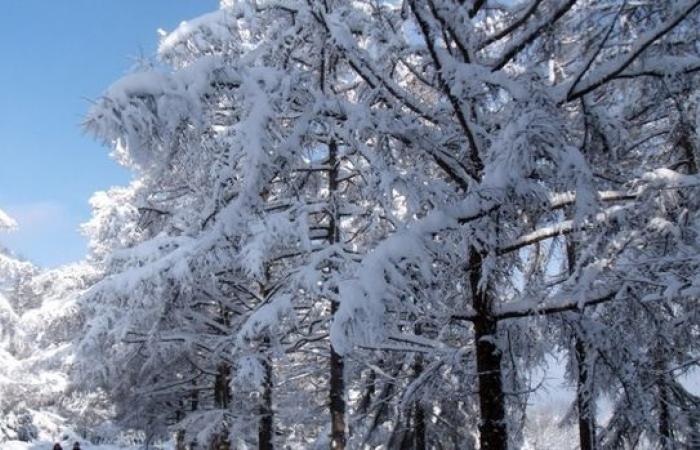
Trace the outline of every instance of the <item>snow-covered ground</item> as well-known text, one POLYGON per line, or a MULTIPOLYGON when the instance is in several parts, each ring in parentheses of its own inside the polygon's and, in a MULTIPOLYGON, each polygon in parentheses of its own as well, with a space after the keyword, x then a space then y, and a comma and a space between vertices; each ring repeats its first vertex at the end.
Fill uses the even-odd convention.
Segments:
MULTIPOLYGON (((54 443, 53 442, 39 441, 31 442, 31 443, 16 441, 9 441, 4 443, 0 443, 0 450, 52 450, 54 443)), ((83 444, 81 446, 82 450, 126 450, 128 449, 133 450, 135 447, 122 447, 111 445, 95 445, 83 444)), ((68 441, 66 442, 60 442, 64 450, 69 450, 72 448, 73 442, 68 441)))
MULTIPOLYGON (((15 440, 0 442, 0 450, 52 450, 56 442, 60 443, 63 450, 71 450, 75 442, 79 442, 82 450, 135 450, 141 448, 141 446, 129 445, 130 441, 117 438, 113 439, 112 442, 121 442, 121 445, 113 444, 105 444, 95 445, 81 438, 71 427, 66 425, 65 419, 54 413, 49 411, 39 411, 31 410, 33 423, 36 427, 37 439, 31 442, 26 442, 15 440)), ((166 445, 155 447, 159 450, 172 450, 172 445, 166 445)))

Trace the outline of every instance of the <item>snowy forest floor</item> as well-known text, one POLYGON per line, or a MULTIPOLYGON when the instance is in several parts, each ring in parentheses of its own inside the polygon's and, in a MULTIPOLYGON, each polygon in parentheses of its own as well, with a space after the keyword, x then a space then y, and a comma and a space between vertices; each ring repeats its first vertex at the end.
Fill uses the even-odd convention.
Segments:
MULTIPOLYGON (((563 356, 557 358, 551 356, 545 370, 534 377, 540 380, 539 389, 530 399, 523 437, 522 450, 574 450, 578 448, 578 438, 576 428, 571 420, 570 409, 574 396, 573 387, 566 382, 564 371, 565 360, 563 356)), ((32 442, 10 441, 0 443, 0 450, 51 450, 55 442, 59 442, 65 450, 70 450, 76 440, 80 441, 82 450, 135 450, 144 448, 140 445, 92 444, 81 438, 73 431, 72 427, 55 414, 45 410, 33 412, 38 430, 38 439, 32 442)), ((694 371, 680 378, 686 388, 700 396, 700 371, 694 371)), ((601 399, 597 406, 598 420, 601 424, 608 420, 611 406, 607 399, 601 399)), ((172 441, 151 447, 160 450, 173 450, 172 441)))
MULTIPOLYGON (((51 450, 54 444, 53 442, 41 441, 37 441, 29 443, 17 441, 9 441, 1 444, 3 450, 51 450)), ((123 447, 111 445, 92 445, 86 444, 81 446, 82 450, 122 450, 133 449, 137 447, 123 447)), ((65 450, 68 450, 72 448, 72 442, 63 442, 62 445, 65 450)))
MULTIPOLYGON (((550 402, 545 406, 538 404, 533 407, 528 417, 522 450, 576 450, 578 441, 575 428, 568 424, 562 425, 562 419, 566 412, 568 403, 562 396, 555 404, 550 402)), ((55 428, 52 433, 58 433, 62 437, 58 441, 62 446, 64 450, 70 450, 76 440, 80 440, 82 450, 134 450, 143 449, 141 445, 91 444, 83 439, 78 439, 72 431, 59 431, 55 428)), ((51 440, 50 433, 46 435, 47 430, 41 430, 39 439, 32 442, 8 441, 0 444, 0 450, 51 450, 56 441, 51 440)), ((160 450, 173 450, 172 441, 151 447, 160 450)))

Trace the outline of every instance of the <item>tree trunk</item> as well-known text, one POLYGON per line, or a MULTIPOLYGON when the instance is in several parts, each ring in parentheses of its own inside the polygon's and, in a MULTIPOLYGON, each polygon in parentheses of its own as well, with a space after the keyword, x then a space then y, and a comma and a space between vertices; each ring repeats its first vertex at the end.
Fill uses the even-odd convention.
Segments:
POLYGON ((426 432, 425 413, 419 401, 415 401, 414 406, 414 434, 415 438, 414 449, 417 450, 426 450, 426 432))
POLYGON ((582 339, 576 336, 575 347, 575 353, 578 370, 576 398, 579 418, 579 438, 581 450, 595 450, 596 446, 595 431, 595 418, 589 388, 589 377, 585 343, 582 339))
MULTIPOLYGON (((695 149, 691 135, 693 128, 691 124, 683 117, 681 120, 681 126, 680 135, 678 141, 679 146, 681 147, 684 153, 684 157, 688 168, 688 174, 698 174, 698 168, 695 149)), ((683 114, 681 110, 678 111, 683 114)))
MULTIPOLYGON (((425 413, 419 400, 417 399, 414 403, 414 450, 426 450, 426 430, 425 413)), ((419 353, 416 355, 413 369, 414 375, 414 379, 418 379, 422 373, 423 369, 423 355, 419 353)), ((420 324, 417 324, 415 328, 415 334, 419 336, 423 333, 420 324)))
POLYGON ((198 410, 199 402, 199 392, 197 388, 197 384, 196 380, 192 380, 192 385, 193 389, 192 389, 190 401, 191 401, 191 411, 196 411, 198 410))
POLYGON ((495 342, 497 335, 497 322, 491 315, 492 300, 488 294, 487 289, 479 289, 479 283, 481 279, 481 266, 483 257, 476 249, 470 248, 469 265, 470 269, 469 279, 473 306, 477 314, 473 322, 474 326, 476 349, 476 362, 479 386, 480 420, 479 430, 481 450, 507 450, 508 442, 508 434, 505 419, 505 397, 503 389, 501 364, 502 354, 495 342))
MULTIPOLYGON (((337 353, 331 343, 330 354, 330 404, 331 426, 331 450, 344 450, 346 443, 345 427, 344 368, 344 361, 342 356, 337 353)), ((328 177, 329 201, 329 244, 334 245, 340 242, 339 218, 335 201, 335 195, 338 189, 339 169, 339 162, 337 156, 338 150, 336 141, 332 139, 329 144, 328 157, 329 172, 328 177)), ((337 301, 331 299, 331 317, 335 316, 339 305, 337 301)))
POLYGON ((663 354, 663 350, 660 346, 657 351, 655 368, 657 372, 656 385, 658 392, 658 406, 659 410, 658 419, 658 430, 660 437, 662 449, 672 449, 672 438, 671 421, 669 407, 669 394, 665 372, 666 366, 663 354))
POLYGON ((689 449, 694 450, 700 450, 700 408, 696 408, 689 412, 689 425, 690 431, 688 439, 688 443, 689 449))
MULTIPOLYGON (((224 410, 228 408, 230 401, 231 392, 230 385, 230 365, 223 363, 217 367, 217 371, 214 382, 214 400, 216 408, 224 410)), ((230 446, 228 431, 225 427, 225 423, 221 424, 222 429, 215 435, 209 445, 210 450, 228 450, 230 446)))
MULTIPOLYGON (((579 441, 581 450, 595 450, 596 446, 596 430, 595 416, 590 388, 590 377, 588 363, 586 343, 580 335, 575 331, 574 336, 575 358, 577 366, 577 372, 576 401, 578 414, 579 441)), ((566 240, 566 245, 567 263, 569 275, 573 275, 575 270, 576 258, 576 246, 570 235, 566 240)))
POLYGON ((476 348, 477 346, 477 366, 479 385, 479 397, 481 416, 481 422, 479 427, 480 435, 480 450, 507 450, 508 435, 505 420, 505 400, 502 383, 501 372, 501 352, 493 342, 497 331, 497 322, 486 316, 480 316, 474 321, 476 348))
MULTIPOLYGON (((345 410, 344 387, 344 361, 342 356, 337 353, 331 344, 330 369, 330 403, 331 425, 331 450, 340 450, 345 449, 346 442, 345 431, 345 410)), ((331 307, 331 313, 334 315, 338 307, 338 303, 334 301, 331 307)))
POLYGON ((218 366, 214 386, 214 396, 215 404, 218 409, 224 409, 228 408, 231 394, 230 385, 230 365, 223 363, 218 366))
POLYGON ((177 430, 176 435, 175 450, 186 450, 185 431, 183 430, 177 430))
MULTIPOLYGON (((260 351, 262 360, 261 362, 264 373, 262 397, 259 406, 258 441, 258 450, 273 450, 274 446, 274 421, 273 398, 273 370, 272 357, 270 349, 270 338, 267 334, 262 340, 260 351)), ((271 291, 269 283, 271 266, 266 264, 264 282, 259 283, 260 297, 267 300, 271 291)))
POLYGON ((272 403, 272 392, 273 386, 272 375, 272 364, 266 359, 263 364, 265 375, 263 390, 263 395, 260 413, 260 420, 258 438, 259 445, 258 446, 259 450, 273 450, 274 425, 274 421, 272 403))
MULTIPOLYGON (((199 392, 197 388, 197 384, 196 380, 192 380, 193 389, 191 395, 191 411, 197 411, 199 408, 199 392)), ((189 446, 191 450, 196 450, 198 447, 198 443, 195 439, 191 441, 189 446)))
MULTIPOLYGON (((186 450, 186 438, 185 431, 181 429, 178 429, 175 434, 175 450, 186 450)), ((180 399, 179 404, 179 408, 176 412, 175 420, 177 424, 183 419, 184 415, 184 403, 182 399, 180 399)))

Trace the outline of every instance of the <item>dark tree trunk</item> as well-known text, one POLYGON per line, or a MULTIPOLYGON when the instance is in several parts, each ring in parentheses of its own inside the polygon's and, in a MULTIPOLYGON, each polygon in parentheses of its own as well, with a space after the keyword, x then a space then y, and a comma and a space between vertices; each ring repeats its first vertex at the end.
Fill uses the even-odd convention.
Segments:
POLYGON ((186 450, 185 431, 183 430, 177 430, 176 435, 175 450, 186 450))
POLYGON ((507 450, 508 442, 508 433, 505 418, 505 396, 503 391, 501 361, 502 353, 495 343, 497 335, 497 322, 491 315, 492 300, 487 293, 488 289, 479 289, 479 283, 481 279, 481 266, 483 257, 476 249, 470 248, 469 264, 470 270, 469 277, 472 301, 476 315, 473 323, 475 336, 476 350, 476 362, 479 386, 480 420, 480 450, 507 450))
POLYGON ((414 434, 415 438, 414 449, 417 450, 426 450, 426 432, 425 413, 419 401, 414 402, 414 434))
POLYGON ((493 342, 497 331, 497 322, 486 316, 480 316, 474 322, 477 353, 477 366, 479 385, 479 398, 481 414, 481 422, 479 427, 480 435, 480 450, 507 450, 508 439, 505 418, 505 398, 503 390, 501 372, 501 352, 493 342))
MULTIPOLYGON (((331 344, 330 369, 330 403, 331 425, 331 450, 340 450, 344 449, 346 444, 345 429, 345 410, 344 387, 344 361, 342 356, 337 353, 331 344)), ((338 302, 332 302, 331 313, 334 315, 338 307, 338 302)))
POLYGON ((680 135, 678 139, 678 144, 683 151, 684 158, 687 164, 688 174, 698 174, 698 166, 696 156, 695 146, 692 139, 693 127, 684 116, 682 111, 678 110, 682 114, 681 123, 680 135))
POLYGON ((199 393, 197 389, 196 382, 196 380, 192 380, 193 389, 191 393, 191 411, 196 411, 198 410, 199 402, 199 393))
MULTIPOLYGON (((231 394, 230 383, 230 365, 223 363, 217 367, 217 371, 214 382, 214 402, 216 408, 224 410, 229 407, 231 394)), ((223 429, 217 434, 213 438, 209 445, 210 450, 228 450, 230 446, 228 431, 225 427, 225 424, 222 424, 223 429)))
POLYGON ((656 358, 656 372, 657 370, 656 386, 658 393, 658 406, 659 410, 658 419, 658 431, 660 436, 662 449, 668 449, 672 448, 672 436, 671 421, 669 407, 669 390, 665 372, 666 368, 665 360, 663 356, 663 349, 658 348, 656 358))
MULTIPOLYGON (((259 404, 258 445, 258 450, 273 450, 274 446, 274 425, 273 392, 274 385, 273 376, 273 369, 272 358, 270 350, 270 337, 266 335, 262 340, 260 348, 261 358, 261 363, 264 373, 262 397, 259 404)), ((271 291, 269 286, 270 274, 270 265, 265 266, 265 281, 259 284, 260 297, 267 300, 271 291)))
POLYGON ((577 406, 579 417, 579 438, 581 450, 595 450, 596 446, 595 431, 595 420, 589 388, 589 377, 585 343, 583 340, 577 337, 575 343, 575 351, 578 370, 577 385, 576 396, 577 406))
MULTIPOLYGON (((193 389, 191 395, 191 410, 196 412, 199 408, 199 392, 196 385, 196 380, 192 380, 193 389)), ((198 447, 198 443, 195 438, 195 440, 191 441, 189 446, 191 450, 196 450, 198 447)))
MULTIPOLYGON (((596 427, 592 396, 592 392, 590 392, 590 378, 586 344, 582 337, 578 333, 574 333, 575 337, 574 347, 577 370, 576 401, 578 414, 579 441, 581 450, 595 450, 596 446, 595 427, 596 427)), ((576 246, 570 235, 566 240, 566 248, 568 271, 570 275, 574 274, 576 262, 576 246)))
POLYGON ((688 438, 688 445, 690 449, 695 450, 700 450, 700 408, 695 407, 690 405, 689 408, 694 408, 689 411, 689 424, 690 432, 688 438))
POLYGON ((273 386, 272 375, 272 364, 266 359, 263 364, 265 375, 263 390, 263 396, 260 411, 260 419, 258 440, 259 444, 258 446, 259 450, 273 450, 274 424, 274 420, 272 402, 272 392, 273 386))
POLYGON ((231 394, 230 385, 230 366, 226 363, 218 365, 217 372, 215 379, 214 392, 214 398, 216 407, 220 409, 224 409, 228 408, 231 394))
MULTIPOLYGON (((175 450, 186 450, 186 438, 185 431, 181 429, 177 429, 175 436, 175 450)), ((182 399, 180 399, 179 404, 179 408, 176 412, 175 419, 176 423, 178 423, 183 419, 184 415, 184 403, 182 399)))
MULTIPOLYGON (((330 450, 344 450, 346 445, 345 424, 345 410, 344 361, 342 356, 337 353, 331 343, 330 354, 330 389, 331 441, 330 450)), ((337 209, 335 202, 335 195, 338 189, 339 170, 338 151, 336 140, 332 140, 329 144, 328 159, 329 170, 328 177, 329 199, 329 244, 334 245, 340 242, 340 234, 337 209)), ((338 308, 338 302, 331 299, 331 316, 335 316, 338 308)))
MULTIPOLYGON (((418 399, 414 403, 413 410, 414 408, 414 450, 426 450, 426 430, 425 413, 423 407, 418 399)), ((418 379, 422 373, 423 369, 423 354, 418 353, 415 357, 413 370, 414 374, 414 379, 418 379)), ((419 323, 415 328, 415 334, 419 336, 422 334, 422 329, 419 323)))

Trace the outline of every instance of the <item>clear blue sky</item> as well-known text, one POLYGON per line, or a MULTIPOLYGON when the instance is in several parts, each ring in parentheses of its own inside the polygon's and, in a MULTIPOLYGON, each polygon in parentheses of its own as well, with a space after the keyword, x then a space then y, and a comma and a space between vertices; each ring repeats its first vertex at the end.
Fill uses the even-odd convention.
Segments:
POLYGON ((157 28, 171 30, 181 22, 218 8, 216 0, 3 0, 0 16, 0 177, 0 206, 19 222, 20 230, 10 234, 0 234, 0 243, 38 264, 52 266, 81 259, 85 253, 85 242, 77 228, 90 217, 88 200, 93 192, 129 182, 129 175, 108 157, 108 150, 81 132, 80 123, 89 105, 88 99, 95 99, 114 81, 127 72, 139 55, 153 56, 158 42, 157 28))

